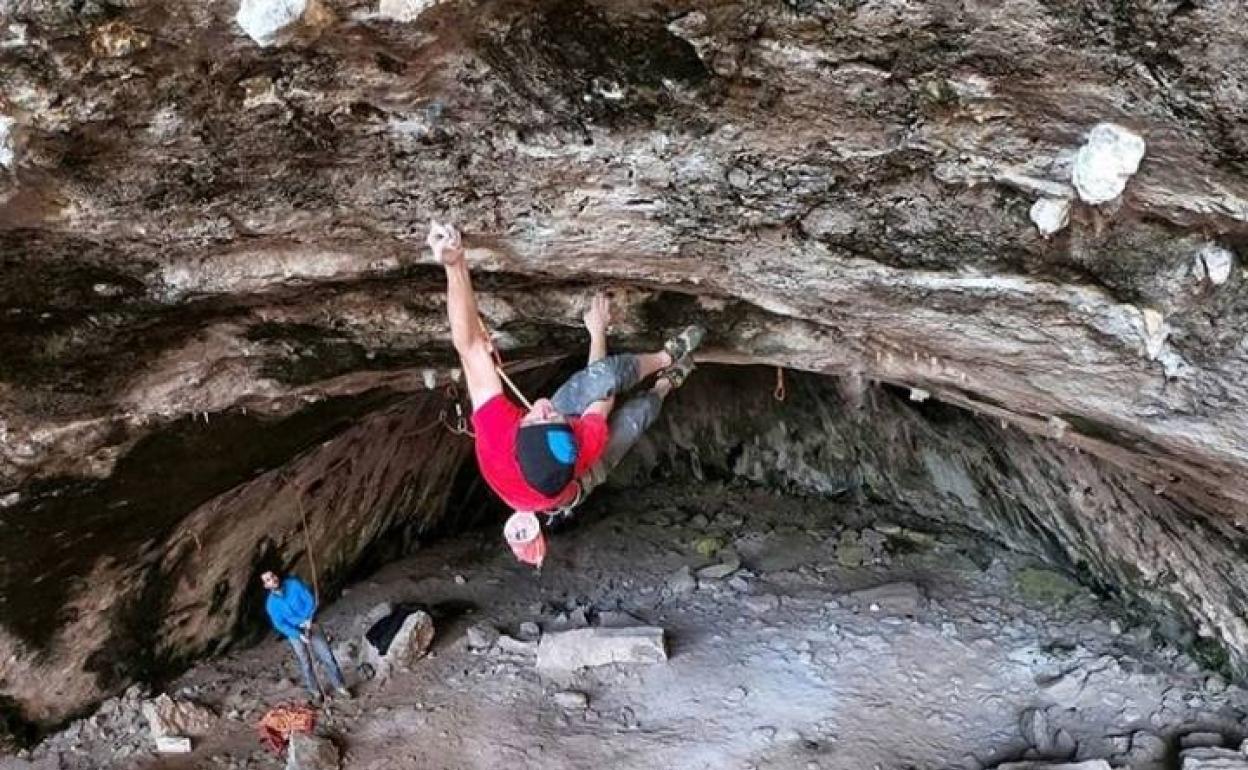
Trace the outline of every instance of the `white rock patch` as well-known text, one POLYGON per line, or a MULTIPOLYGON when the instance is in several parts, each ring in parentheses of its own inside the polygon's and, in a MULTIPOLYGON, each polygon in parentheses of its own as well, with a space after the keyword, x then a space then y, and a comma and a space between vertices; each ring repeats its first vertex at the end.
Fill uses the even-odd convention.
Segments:
POLYGON ((1153 309, 1147 308, 1141 310, 1141 315, 1145 341, 1146 355, 1151 360, 1156 360, 1161 353, 1166 340, 1169 334, 1169 329, 1161 313, 1153 309))
POLYGON ((1235 254, 1228 249, 1216 243, 1210 243, 1203 246, 1197 254, 1196 273, 1208 278, 1210 282, 1216 285, 1221 285, 1229 279, 1235 263, 1235 254))
POLYGON ((326 24, 332 19, 332 15, 320 4, 320 0, 242 0, 235 19, 240 27, 261 47, 280 45, 290 41, 301 28, 312 28, 326 24))
POLYGON ((1125 128, 1111 123, 1100 123, 1092 129, 1085 144, 1079 150, 1075 159, 1072 180, 1081 199, 1089 204, 1098 205, 1114 200, 1122 194, 1128 181, 1137 170, 1146 150, 1145 139, 1125 128))
POLYGON ((1071 200, 1064 198, 1045 197, 1036 201, 1030 209, 1030 218, 1044 237, 1049 237, 1068 226, 1071 207, 1071 200))
POLYGON ((381 0, 378 13, 383 18, 399 22, 413 22, 428 8, 435 4, 435 0, 381 0))
POLYGON ((13 165, 15 158, 15 152, 12 131, 12 127, 15 122, 13 118, 4 115, 0 115, 0 166, 9 167, 13 165))

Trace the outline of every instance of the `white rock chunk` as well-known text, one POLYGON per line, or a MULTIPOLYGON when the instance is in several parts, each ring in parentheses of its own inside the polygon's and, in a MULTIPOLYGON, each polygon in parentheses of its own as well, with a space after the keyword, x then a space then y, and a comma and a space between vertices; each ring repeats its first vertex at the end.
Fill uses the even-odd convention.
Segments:
POLYGON ((1197 274, 1206 277, 1215 285, 1221 285, 1229 279, 1235 263, 1235 254, 1228 249, 1216 243, 1210 243, 1203 246, 1197 255, 1197 274))
POLYGON ((589 701, 587 696, 584 692, 573 690, 566 690, 555 693, 554 698, 555 703, 563 709, 574 710, 585 710, 588 706, 589 701))
POLYGON ((1092 129, 1085 144, 1081 147, 1075 158, 1072 181, 1081 199, 1089 204, 1098 205, 1114 200, 1122 194, 1128 181, 1136 172, 1145 153, 1146 145, 1144 139, 1130 130, 1112 123, 1100 123, 1092 129))
POLYGON ((313 30, 326 25, 332 20, 332 14, 321 4, 321 0, 242 0, 236 16, 237 23, 259 46, 266 47, 285 44, 295 37, 301 30, 313 30))
POLYGON ((539 643, 536 664, 538 669, 568 671, 616 663, 629 664, 648 664, 666 661, 667 655, 663 629, 656 627, 634 627, 630 628, 589 628, 546 634, 539 643))
POLYGON ((0 166, 10 167, 14 164, 15 156, 14 140, 12 128, 15 123, 14 119, 5 115, 0 115, 0 166))
POLYGON ((399 22, 413 22, 428 8, 435 4, 435 0, 381 0, 378 13, 383 18, 399 22))
POLYGON ((1030 218, 1044 237, 1048 238, 1068 226, 1071 207, 1071 201, 1066 198, 1045 197, 1036 201, 1030 209, 1030 218))
POLYGON ((7 34, 0 41, 0 49, 9 48, 18 48, 26 46, 29 42, 29 29, 27 25, 22 23, 11 23, 7 25, 7 34))
POLYGON ((324 738, 304 733, 294 733, 291 738, 287 755, 286 770, 339 770, 341 763, 339 751, 333 743, 324 738))
POLYGON ((182 754, 191 753, 192 749, 192 744, 191 739, 183 736, 176 736, 162 735, 155 738, 155 744, 157 753, 164 754, 182 754))
POLYGON ((141 709, 154 737, 203 736, 212 732, 218 721, 217 715, 205 707, 186 701, 175 701, 164 693, 142 704, 141 709))
POLYGON ((1169 333, 1169 328, 1160 312, 1153 309, 1146 308, 1141 311, 1147 357, 1151 360, 1156 360, 1161 353, 1169 333))

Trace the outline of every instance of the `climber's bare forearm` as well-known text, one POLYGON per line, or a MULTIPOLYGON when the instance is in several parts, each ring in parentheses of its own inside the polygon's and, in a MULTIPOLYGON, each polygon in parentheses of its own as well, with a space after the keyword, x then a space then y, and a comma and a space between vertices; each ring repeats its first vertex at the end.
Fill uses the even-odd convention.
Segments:
POLYGON ((607 356, 607 341, 605 332, 595 333, 591 332, 591 337, 588 356, 588 364, 591 365, 607 356))
POLYGON ((480 324, 478 307, 468 268, 465 261, 446 266, 447 282, 447 309, 451 330, 452 342, 461 359, 480 346, 489 347, 489 342, 480 324))

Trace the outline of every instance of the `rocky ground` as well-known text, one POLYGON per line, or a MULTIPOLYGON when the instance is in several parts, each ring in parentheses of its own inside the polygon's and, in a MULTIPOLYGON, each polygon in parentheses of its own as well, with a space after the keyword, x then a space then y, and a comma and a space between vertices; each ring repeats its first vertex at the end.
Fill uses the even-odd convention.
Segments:
MULTIPOLYGON (((342 767, 363 770, 402 768, 689 768, 784 769, 986 767, 1032 758, 1109 761, 1114 766, 1177 768, 1183 746, 1218 744, 1227 751, 1187 750, 1183 768, 1248 767, 1235 748, 1248 733, 1248 693, 1171 647, 1154 645, 1150 628, 1133 624, 1123 609, 1032 561, 967 534, 923 531, 902 511, 859 504, 808 500, 713 484, 701 489, 658 487, 599 495, 574 527, 552 538, 550 558, 540 575, 517 566, 494 531, 471 533, 438 543, 348 589, 323 612, 324 624, 344 652, 370 609, 381 602, 424 602, 437 620, 438 634, 429 657, 381 682, 347 668, 358 697, 326 708, 320 728, 342 751, 342 767), (564 675, 536 668, 536 637, 583 626, 654 625, 666 630, 669 658, 666 663, 602 666, 564 675)), ((157 757, 140 707, 146 694, 133 690, 16 758, 0 761, 3 770, 281 768, 285 761, 261 749, 253 725, 267 707, 300 698, 293 661, 283 643, 273 641, 201 664, 167 687, 171 696, 210 707, 217 721, 189 755, 157 757)))

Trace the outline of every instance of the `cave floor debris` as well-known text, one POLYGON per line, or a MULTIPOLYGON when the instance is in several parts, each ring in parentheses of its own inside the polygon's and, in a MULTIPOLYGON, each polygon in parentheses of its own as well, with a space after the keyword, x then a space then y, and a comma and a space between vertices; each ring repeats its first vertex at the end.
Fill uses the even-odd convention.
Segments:
MULTIPOLYGON (((1245 736, 1248 692, 1197 665, 1185 653, 1151 642, 1151 628, 1131 624, 1120 609, 1046 569, 1031 557, 1003 550, 968 533, 922 531, 896 509, 788 497, 714 485, 598 493, 574 527, 551 537, 551 555, 540 575, 515 563, 496 531, 480 531, 445 539, 347 589, 321 616, 341 650, 370 609, 382 602, 420 602, 431 607, 439 625, 431 655, 385 681, 366 681, 344 660, 357 699, 331 705, 320 726, 343 751, 343 767, 355 770, 542 768, 790 769, 986 767, 1047 751, 1138 767, 1175 767, 1180 737, 1196 732, 1234 749, 1245 736), (536 622, 544 633, 589 624, 655 626, 666 629, 669 661, 645 665, 611 665, 569 673, 539 671, 521 624, 536 622)), ((285 645, 272 637, 258 646, 202 663, 169 686, 172 695, 209 705, 221 715, 219 728, 186 756, 155 757, 134 696, 111 699, 95 714, 50 737, 21 759, 0 760, 1 768, 134 768, 283 768, 282 761, 261 749, 252 725, 267 707, 301 697, 294 663, 285 645)))

